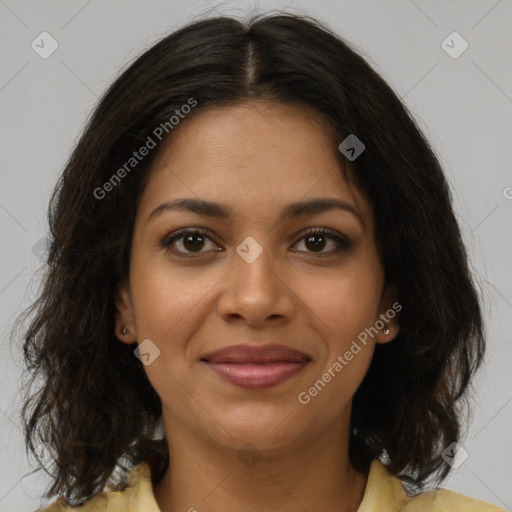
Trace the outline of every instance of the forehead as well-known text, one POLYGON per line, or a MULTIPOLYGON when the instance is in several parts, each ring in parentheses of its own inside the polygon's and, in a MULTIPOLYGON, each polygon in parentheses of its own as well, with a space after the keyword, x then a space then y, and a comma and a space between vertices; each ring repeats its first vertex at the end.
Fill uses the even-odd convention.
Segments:
POLYGON ((317 111, 304 105, 284 105, 260 100, 249 103, 220 107, 210 107, 197 111, 181 122, 166 141, 153 165, 150 177, 141 199, 140 208, 144 213, 159 203, 178 197, 196 197, 232 205, 238 212, 274 211, 283 204, 310 197, 329 196, 351 202, 361 210, 370 210, 362 195, 345 178, 347 169, 338 151, 335 131, 317 111))

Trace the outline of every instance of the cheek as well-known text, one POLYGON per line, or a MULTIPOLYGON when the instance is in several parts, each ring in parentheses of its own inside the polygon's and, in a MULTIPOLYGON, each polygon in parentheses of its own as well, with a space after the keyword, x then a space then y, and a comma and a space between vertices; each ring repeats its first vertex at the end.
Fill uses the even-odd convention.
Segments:
POLYGON ((135 324, 138 342, 149 339, 158 347, 160 353, 153 363, 144 367, 147 377, 163 401, 171 397, 174 405, 187 402, 187 392, 195 393, 195 383, 190 374, 193 355, 188 353, 187 342, 193 335, 201 321, 207 316, 203 309, 208 293, 214 283, 203 275, 203 279, 194 279, 192 270, 188 272, 172 270, 160 262, 155 263, 134 259, 131 284, 135 324))
POLYGON ((182 329, 187 323, 186 319, 195 309, 201 307, 201 303, 214 283, 214 279, 209 279, 207 274, 201 272, 201 279, 197 279, 197 273, 192 269, 179 271, 165 264, 165 259, 162 257, 153 262, 133 259, 131 286, 134 308, 135 323, 138 335, 163 341, 170 338, 179 339, 173 332, 178 329, 182 329))
POLYGON ((332 343, 342 346, 350 342, 369 326, 373 325, 376 319, 382 290, 382 277, 378 267, 374 268, 370 265, 362 265, 356 264, 350 269, 344 268, 337 272, 330 272, 322 276, 316 276, 313 284, 310 280, 302 280, 302 290, 301 295, 306 306, 312 313, 311 317, 316 320, 324 333, 327 340, 332 343))
POLYGON ((379 277, 367 271, 364 280, 359 273, 339 275, 337 279, 326 279, 325 288, 319 287, 306 304, 314 314, 309 315, 311 319, 311 327, 320 338, 322 348, 319 352, 319 363, 313 375, 300 391, 306 393, 310 403, 301 405, 310 408, 309 414, 320 415, 327 424, 333 421, 342 413, 367 373, 374 351, 374 342, 365 329, 374 325, 380 297, 379 277))

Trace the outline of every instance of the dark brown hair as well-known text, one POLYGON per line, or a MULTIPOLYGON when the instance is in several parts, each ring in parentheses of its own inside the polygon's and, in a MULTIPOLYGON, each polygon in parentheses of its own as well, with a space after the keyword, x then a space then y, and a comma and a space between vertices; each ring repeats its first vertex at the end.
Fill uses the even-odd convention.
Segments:
POLYGON ((394 285, 401 306, 400 332, 393 342, 377 346, 371 365, 353 400, 350 460, 356 469, 367 470, 372 459, 388 454, 388 470, 420 488, 429 480, 440 482, 451 470, 440 455, 444 448, 461 437, 462 415, 470 381, 484 355, 484 339, 480 307, 443 172, 432 149, 402 102, 389 86, 347 42, 311 17, 283 14, 256 15, 246 23, 230 17, 211 18, 191 23, 159 41, 124 70, 101 98, 60 177, 49 206, 49 251, 41 295, 26 313, 34 318, 24 333, 24 355, 31 377, 22 411, 27 447, 31 450, 44 441, 54 452, 53 484, 44 497, 58 494, 77 504, 98 494, 123 459, 123 472, 142 460, 152 461, 154 483, 160 479, 169 462, 166 441, 154 439, 161 415, 161 404, 131 346, 120 342, 114 335, 115 295, 120 283, 128 276, 131 241, 138 201, 159 148, 152 151, 101 199, 95 191, 109 181, 156 129, 192 98, 198 103, 192 115, 209 106, 227 106, 256 99, 311 106, 324 116, 338 135, 338 143, 353 133, 365 144, 365 151, 349 165, 350 178, 372 204, 378 246, 382 255, 386 282, 394 285))

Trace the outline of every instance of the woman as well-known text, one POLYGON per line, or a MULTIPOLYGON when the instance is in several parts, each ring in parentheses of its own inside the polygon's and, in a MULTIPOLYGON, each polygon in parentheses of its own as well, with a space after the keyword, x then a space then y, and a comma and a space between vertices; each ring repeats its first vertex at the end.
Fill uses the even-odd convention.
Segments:
POLYGON ((311 18, 288 15, 257 16, 247 24, 225 16, 191 24, 166 37, 139 57, 112 85, 99 104, 66 167, 50 203, 51 241, 46 282, 24 342, 25 357, 34 379, 44 379, 39 393, 28 394, 23 410, 27 444, 34 451, 42 442, 53 455, 53 484, 44 497, 59 496, 45 511, 72 510, 72 505, 85 504, 82 510, 137 511, 333 510, 346 512, 382 510, 495 511, 497 507, 438 487, 461 455, 462 411, 469 384, 483 357, 485 348, 481 312, 443 172, 427 141, 393 91, 345 41, 311 18))

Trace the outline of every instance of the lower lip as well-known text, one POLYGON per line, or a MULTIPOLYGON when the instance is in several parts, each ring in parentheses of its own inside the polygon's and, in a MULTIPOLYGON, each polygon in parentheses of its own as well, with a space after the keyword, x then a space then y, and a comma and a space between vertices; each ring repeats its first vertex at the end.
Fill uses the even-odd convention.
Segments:
POLYGON ((205 363, 219 376, 234 385, 248 389, 256 390, 273 387, 289 379, 301 371, 308 362, 280 362, 264 364, 251 364, 217 363, 207 362, 205 363))

